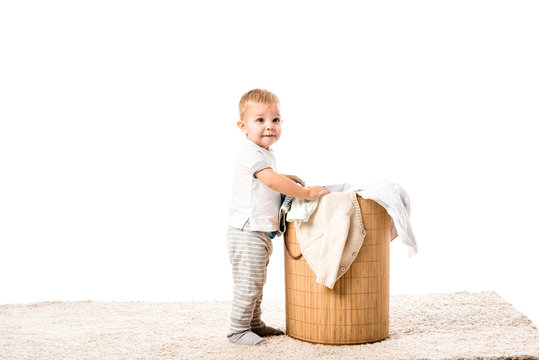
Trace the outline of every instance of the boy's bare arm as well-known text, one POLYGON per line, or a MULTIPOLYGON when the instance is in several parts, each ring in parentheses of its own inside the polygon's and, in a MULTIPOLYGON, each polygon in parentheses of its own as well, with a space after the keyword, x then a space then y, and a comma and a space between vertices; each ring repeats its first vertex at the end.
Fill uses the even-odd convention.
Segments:
POLYGON ((266 168, 255 173, 254 176, 261 180, 266 185, 272 189, 286 195, 292 196, 292 197, 305 199, 309 200, 313 200, 331 192, 330 191, 320 186, 315 186, 308 188, 301 187, 288 177, 277 173, 272 168, 266 168))
POLYGON ((294 181, 304 187, 305 185, 304 181, 298 177, 294 175, 292 175, 280 174, 294 181))

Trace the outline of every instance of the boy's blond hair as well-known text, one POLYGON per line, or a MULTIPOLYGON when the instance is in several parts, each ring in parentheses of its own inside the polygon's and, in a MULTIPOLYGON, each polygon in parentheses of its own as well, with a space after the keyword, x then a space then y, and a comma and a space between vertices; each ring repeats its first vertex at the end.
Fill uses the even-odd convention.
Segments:
POLYGON ((278 107, 280 106, 280 102, 277 96, 271 92, 264 89, 253 89, 244 94, 240 100, 239 104, 240 120, 243 120, 243 117, 248 105, 253 103, 256 104, 272 105, 278 107))

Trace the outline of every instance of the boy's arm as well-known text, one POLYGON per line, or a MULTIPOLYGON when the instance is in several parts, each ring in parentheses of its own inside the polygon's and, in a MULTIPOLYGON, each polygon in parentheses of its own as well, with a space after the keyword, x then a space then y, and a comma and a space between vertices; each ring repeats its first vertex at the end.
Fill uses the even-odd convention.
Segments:
POLYGON ((301 179, 298 177, 294 175, 292 175, 280 174, 290 179, 304 187, 305 186, 305 182, 301 179))
POLYGON ((272 168, 267 168, 254 173, 254 176, 261 180, 266 185, 272 189, 283 194, 302 199, 313 200, 331 192, 330 191, 320 186, 314 186, 309 188, 305 188, 298 185, 292 180, 283 175, 276 173, 272 168))

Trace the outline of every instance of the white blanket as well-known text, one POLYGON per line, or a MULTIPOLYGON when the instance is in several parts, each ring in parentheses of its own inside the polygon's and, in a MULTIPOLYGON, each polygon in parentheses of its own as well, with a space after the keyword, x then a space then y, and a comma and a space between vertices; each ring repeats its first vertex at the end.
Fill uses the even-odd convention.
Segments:
POLYGON ((404 189, 398 184, 387 181, 374 183, 363 186, 356 185, 352 185, 346 191, 355 192, 365 199, 372 199, 385 208, 392 219, 392 233, 391 240, 398 236, 401 241, 408 246, 408 252, 409 258, 417 253, 417 245, 416 241, 409 218, 411 210, 410 200, 408 195, 404 189))
MULTIPOLYGON (((362 186, 345 183, 336 185, 325 186, 333 192, 354 192, 365 199, 372 199, 385 208, 392 220, 391 229, 391 240, 393 240, 398 236, 401 241, 409 247, 408 252, 410 257, 417 253, 417 245, 410 221, 411 206, 409 196, 399 184, 387 181, 369 184, 362 186)), ((297 213, 295 217, 287 217, 287 221, 298 220, 304 218, 309 219, 316 206, 312 207, 303 206, 302 210, 308 213, 298 215, 297 213)))

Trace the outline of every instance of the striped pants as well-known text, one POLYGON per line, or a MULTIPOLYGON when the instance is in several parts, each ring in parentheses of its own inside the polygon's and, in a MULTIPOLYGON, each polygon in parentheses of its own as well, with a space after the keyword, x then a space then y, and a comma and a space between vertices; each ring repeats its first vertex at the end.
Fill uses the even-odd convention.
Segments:
POLYGON ((230 332, 228 336, 253 329, 260 329, 266 327, 261 318, 261 314, 260 305, 262 300, 263 288, 266 281, 266 270, 272 251, 272 241, 269 236, 269 233, 254 231, 249 231, 248 224, 242 229, 229 227, 227 234, 229 258, 232 268, 234 287, 231 317, 230 332))

